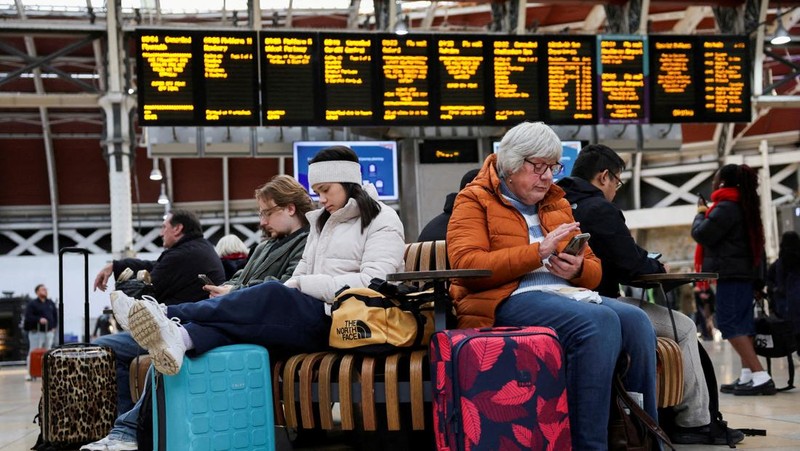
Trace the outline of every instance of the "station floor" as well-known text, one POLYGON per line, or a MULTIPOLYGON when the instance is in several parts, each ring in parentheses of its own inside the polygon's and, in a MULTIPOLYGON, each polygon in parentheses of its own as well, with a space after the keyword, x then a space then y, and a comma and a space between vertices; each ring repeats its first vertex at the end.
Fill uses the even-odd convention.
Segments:
MULTIPOLYGON (((738 449, 757 450, 800 450, 800 387, 774 396, 746 397, 720 394, 721 411, 731 427, 767 429, 767 437, 749 436, 738 445, 738 449)), ((38 428, 32 421, 37 409, 41 386, 39 381, 26 382, 24 366, 0 366, 0 451, 26 451, 34 444, 38 433, 38 428)), ((730 382, 739 375, 739 362, 729 343, 718 340, 703 342, 715 365, 718 381, 730 382)), ((785 386, 788 378, 788 360, 784 359, 773 359, 773 374, 777 387, 785 386)), ((718 449, 728 449, 726 446, 690 445, 676 445, 676 449, 696 451, 718 449)), ((325 447, 301 449, 341 450, 350 449, 331 440, 325 447)), ((795 355, 795 363, 800 366, 800 362, 795 355)))

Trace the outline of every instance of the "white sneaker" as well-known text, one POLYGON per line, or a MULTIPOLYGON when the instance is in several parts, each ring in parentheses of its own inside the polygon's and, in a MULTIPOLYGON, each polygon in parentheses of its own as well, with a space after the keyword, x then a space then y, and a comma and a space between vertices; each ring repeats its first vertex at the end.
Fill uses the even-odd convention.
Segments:
POLYGON ((128 321, 128 314, 135 300, 134 298, 127 296, 123 291, 113 291, 110 295, 111 304, 114 317, 118 325, 125 330, 129 330, 128 321))
POLYGON ((129 322, 131 335, 139 345, 148 350, 156 369, 165 375, 173 375, 178 373, 181 367, 186 348, 180 332, 180 322, 178 318, 168 319, 158 304, 148 300, 141 300, 134 303, 129 313, 129 322))
POLYGON ((139 448, 137 442, 115 439, 108 437, 102 439, 92 443, 87 444, 80 448, 80 451, 135 451, 139 448))

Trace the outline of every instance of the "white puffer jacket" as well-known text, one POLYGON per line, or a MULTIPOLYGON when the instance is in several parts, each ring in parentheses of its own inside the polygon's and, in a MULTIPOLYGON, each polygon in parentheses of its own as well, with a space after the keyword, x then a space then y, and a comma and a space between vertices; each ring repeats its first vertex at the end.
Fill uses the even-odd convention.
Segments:
POLYGON ((362 234, 361 228, 360 211, 355 200, 351 198, 346 205, 332 214, 321 231, 317 230, 316 223, 324 209, 317 209, 306 214, 311 229, 302 258, 287 285, 295 284, 303 293, 332 304, 336 292, 346 285, 352 288, 366 287, 374 277, 385 279, 387 274, 402 271, 404 248, 404 228, 396 212, 390 207, 380 202, 381 210, 362 234))

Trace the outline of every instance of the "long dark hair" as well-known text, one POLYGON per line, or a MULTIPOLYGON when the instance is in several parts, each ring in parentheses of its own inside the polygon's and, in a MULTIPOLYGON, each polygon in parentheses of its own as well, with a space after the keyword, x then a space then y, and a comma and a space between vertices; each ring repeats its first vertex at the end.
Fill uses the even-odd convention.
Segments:
POLYGON ((741 205, 750 243, 754 266, 760 265, 765 242, 763 225, 761 216, 760 203, 758 192, 758 176, 756 171, 747 165, 728 164, 719 169, 719 181, 724 183, 724 187, 738 188, 740 195, 740 205, 741 205))
MULTIPOLYGON (((345 183, 336 182, 343 186, 347 195, 348 200, 351 198, 355 199, 360 211, 361 225, 361 231, 363 232, 380 212, 381 206, 364 190, 360 184, 343 182, 345 183)), ((353 150, 345 146, 338 145, 326 148, 317 153, 309 162, 309 164, 326 161, 346 161, 359 162, 358 157, 353 150)), ((320 232, 331 215, 327 210, 323 210, 315 225, 320 232)))
POLYGON ((779 257, 783 262, 786 269, 796 270, 800 269, 800 236, 797 232, 791 231, 787 231, 782 235, 779 247, 779 257))

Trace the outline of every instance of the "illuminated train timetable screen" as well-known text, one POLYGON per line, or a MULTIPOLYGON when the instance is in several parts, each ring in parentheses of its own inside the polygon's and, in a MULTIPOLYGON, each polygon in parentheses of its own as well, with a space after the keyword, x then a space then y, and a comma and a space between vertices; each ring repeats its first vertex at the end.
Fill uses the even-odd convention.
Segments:
POLYGON ((697 41, 694 37, 652 36, 649 40, 649 44, 651 96, 653 107, 650 112, 651 122, 656 123, 689 122, 698 120, 699 113, 696 103, 696 96, 698 92, 698 86, 695 67, 695 50, 697 41))
POLYGON ((316 118, 315 109, 316 102, 315 86, 318 82, 316 78, 316 58, 318 35, 313 33, 305 34, 269 34, 262 31, 260 38, 262 61, 262 91, 263 119, 264 125, 277 124, 293 124, 300 125, 314 123, 316 118))
POLYGON ((540 68, 539 59, 539 41, 535 39, 504 39, 498 38, 492 42, 492 55, 494 87, 493 91, 494 109, 494 119, 498 122, 516 123, 525 120, 541 120, 541 89, 539 73, 540 68))
POLYGON ((749 121, 751 117, 749 75, 749 55, 745 38, 718 38, 710 37, 702 42, 702 56, 703 70, 701 75, 704 87, 701 108, 703 120, 707 122, 744 122, 749 121))
POLYGON ((381 93, 383 116, 384 121, 416 123, 427 123, 430 119, 430 112, 429 61, 428 48, 429 38, 421 37, 408 37, 386 36, 380 38, 380 62, 381 66, 380 75, 383 82, 381 93))
POLYGON ((142 125, 189 125, 197 122, 195 115, 193 68, 194 64, 192 51, 193 35, 189 32, 159 30, 139 33, 137 41, 138 100, 139 120, 142 125))
POLYGON ((443 123, 472 122, 481 121, 485 118, 486 110, 484 39, 476 36, 454 36, 444 38, 440 37, 436 40, 437 52, 437 62, 439 80, 440 104, 438 117, 443 123))
POLYGON ((594 78, 595 37, 591 36, 581 37, 552 37, 546 42, 547 67, 547 83, 546 122, 553 124, 591 124, 596 122, 594 78))
POLYGON ((355 34, 333 34, 322 37, 322 55, 324 98, 324 121, 330 124, 337 123, 370 123, 375 119, 372 82, 372 37, 355 34))
POLYGON ((642 37, 598 37, 599 65, 598 69, 599 91, 598 107, 600 111, 600 123, 642 123, 648 120, 648 95, 646 53, 646 44, 642 37))
POLYGON ((253 32, 230 32, 202 36, 203 72, 204 82, 202 98, 205 102, 204 119, 207 125, 259 125, 258 71, 257 50, 256 46, 257 34, 253 32))

